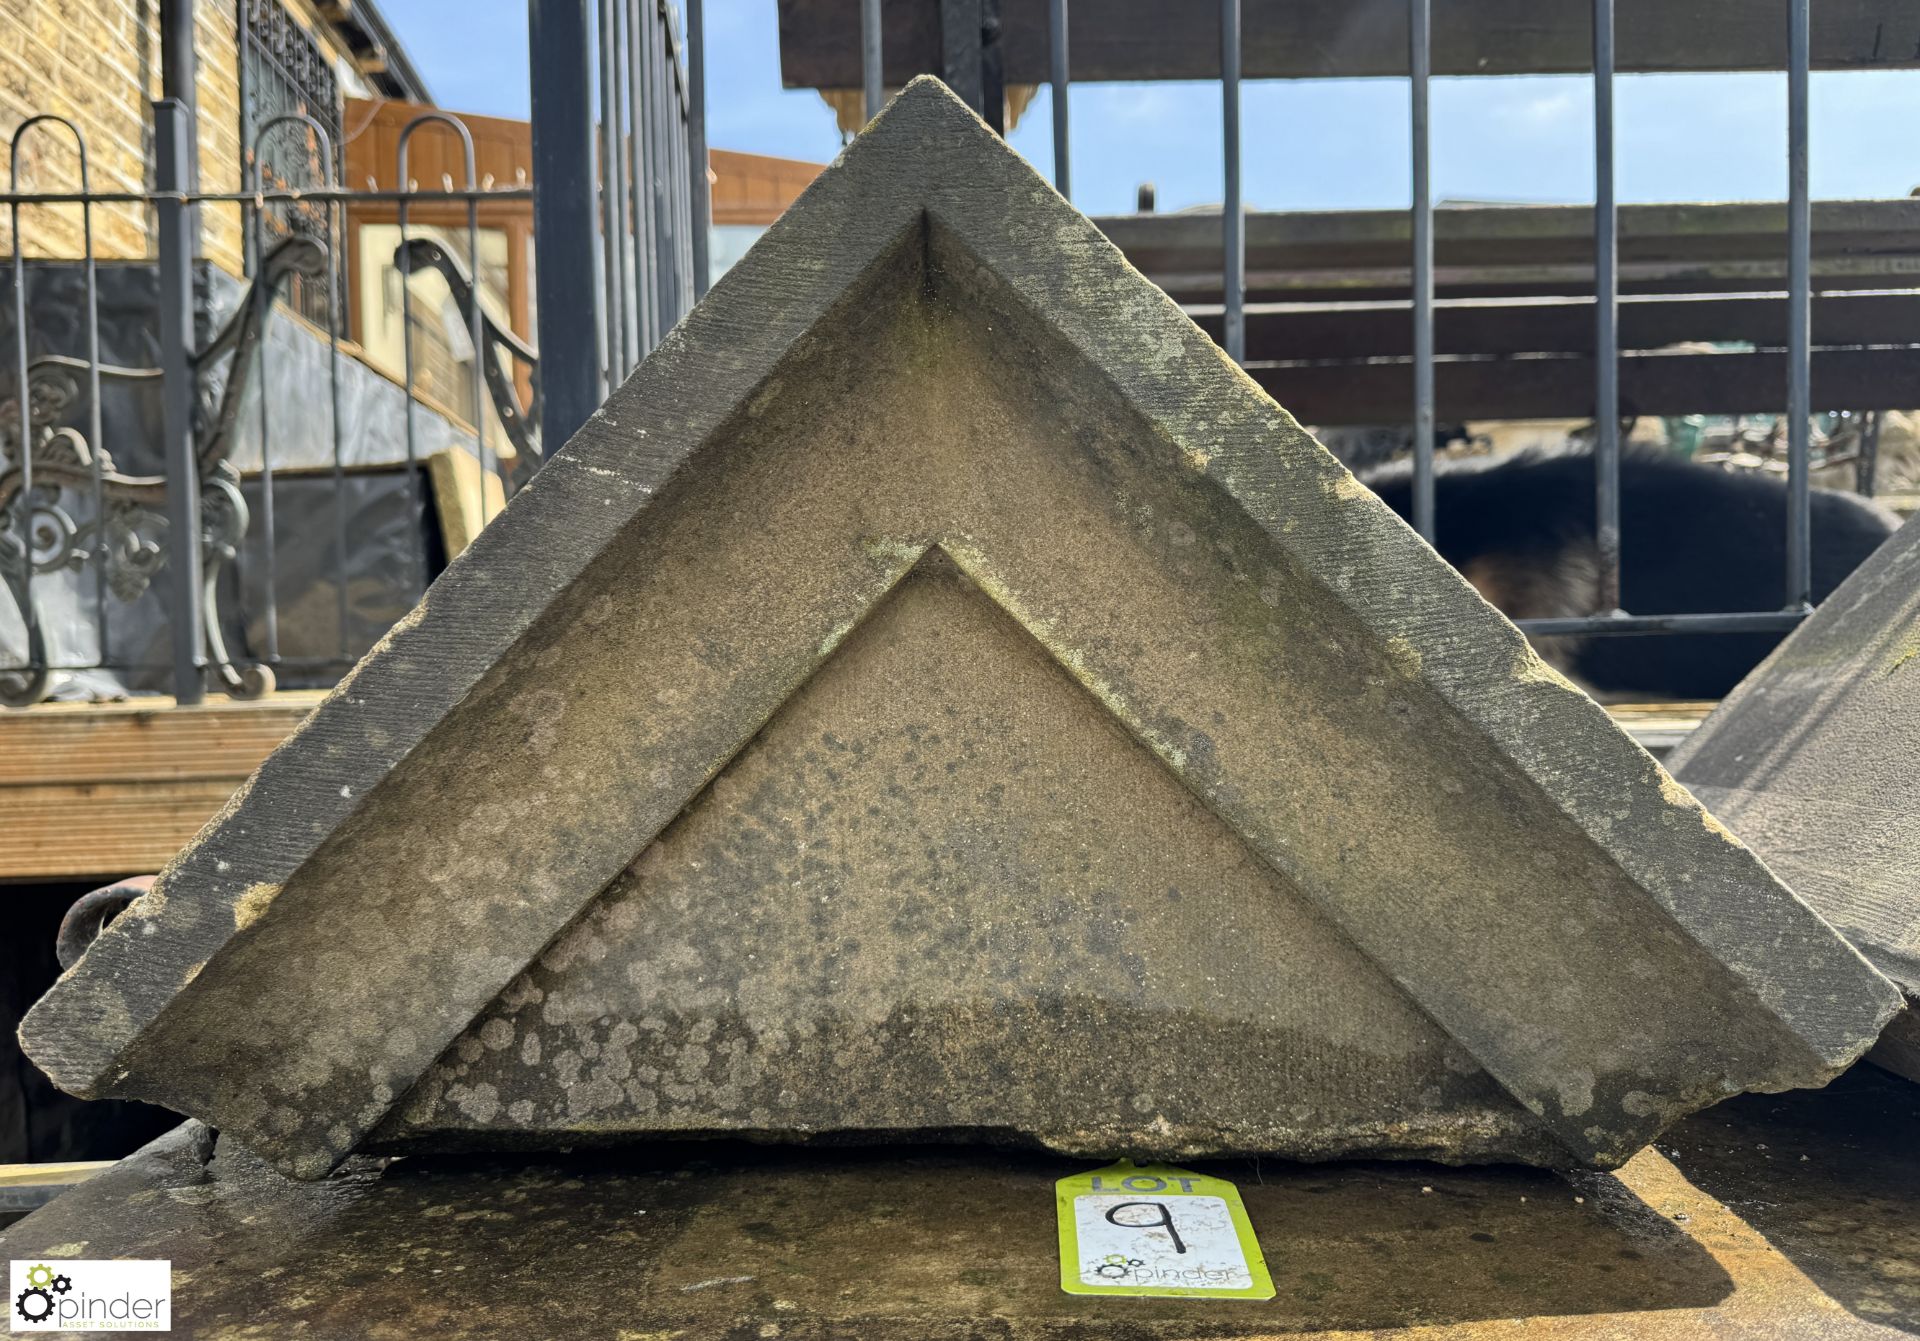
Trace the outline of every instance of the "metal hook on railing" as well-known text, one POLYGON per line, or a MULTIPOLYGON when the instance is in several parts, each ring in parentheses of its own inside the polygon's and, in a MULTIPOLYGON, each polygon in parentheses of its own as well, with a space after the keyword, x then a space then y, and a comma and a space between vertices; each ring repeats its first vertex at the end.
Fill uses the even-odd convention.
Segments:
MULTIPOLYGON (((22 675, 8 670, 0 694, 9 703, 36 702, 50 689, 52 676, 45 654, 35 657, 34 649, 41 646, 41 633, 31 591, 34 568, 31 529, 33 524, 34 456, 24 255, 17 200, 9 204, 16 357, 14 370, 18 408, 22 565, 14 595, 27 637, 30 657, 22 675)), ((24 119, 9 138, 9 195, 19 196, 20 148, 27 134, 43 126, 62 126, 72 135, 78 160, 84 266, 89 397, 88 434, 96 454, 102 433, 98 283, 93 241, 89 156, 84 134, 74 120, 60 114, 42 113, 24 119)), ((107 648, 106 609, 107 585, 97 565, 95 588, 96 629, 103 658, 107 648)), ((96 457, 92 481, 96 510, 102 507, 101 470, 96 457)), ((105 557, 105 527, 96 531, 95 557, 105 557)), ((0 509, 0 542, 4 542, 8 523, 5 509, 0 509)), ((6 573, 8 586, 16 580, 6 573)))
POLYGON ((43 113, 28 118, 21 122, 9 139, 9 194, 18 194, 19 147, 26 133, 42 124, 56 124, 64 127, 73 135, 78 155, 81 195, 91 195, 87 150, 83 133, 75 122, 61 114, 43 113))
MULTIPOLYGON (((424 500, 419 491, 419 452, 414 410, 415 365, 412 330, 412 250, 408 245, 408 195, 418 190, 409 173, 409 152, 411 137, 424 125, 435 122, 451 129, 461 144, 467 201, 469 244, 476 270, 479 261, 475 222, 476 160, 472 135, 462 121, 444 112, 429 109, 411 118, 402 128, 397 143, 396 178, 402 189, 396 210, 401 242, 395 257, 400 267, 401 339, 404 380, 408 392, 404 422, 407 464, 416 515, 424 511, 424 500)), ((429 578, 424 528, 417 528, 416 556, 418 585, 423 594, 429 578)), ((482 363, 482 336, 470 318, 469 327, 478 370, 482 363)), ((476 403, 475 418, 476 455, 484 460, 483 423, 476 403)), ((481 378, 475 377, 475 395, 479 398, 481 378)))
MULTIPOLYGON (((283 127, 298 126, 310 135, 320 154, 320 189, 334 189, 339 181, 334 143, 329 130, 307 113, 288 112, 270 118, 256 130, 250 152, 243 154, 243 188, 254 191, 251 237, 256 272, 250 297, 254 339, 261 341, 259 354, 264 382, 265 363, 264 328, 275 282, 265 247, 264 224, 266 208, 262 178, 263 148, 272 134, 283 127)), ((263 393, 258 399, 261 473, 262 530, 267 598, 264 615, 267 660, 270 664, 279 658, 277 583, 276 505, 268 396, 263 393)), ((232 426, 223 403, 222 428, 232 426)), ((324 258, 329 268, 333 262, 329 245, 324 258)), ((209 630, 217 633, 217 626, 209 624, 209 630)))
POLYGON ((450 127, 457 135, 462 147, 465 182, 464 189, 470 192, 476 189, 476 164, 474 143, 470 132, 463 122, 445 112, 428 110, 410 119, 400 132, 397 148, 397 179, 403 183, 409 180, 407 167, 411 136, 424 124, 437 123, 450 127))

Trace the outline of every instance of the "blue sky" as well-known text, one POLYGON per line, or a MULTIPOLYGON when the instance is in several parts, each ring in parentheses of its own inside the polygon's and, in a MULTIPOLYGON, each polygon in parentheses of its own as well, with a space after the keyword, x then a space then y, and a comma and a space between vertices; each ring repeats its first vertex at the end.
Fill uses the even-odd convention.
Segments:
MULTIPOLYGON (((1780 198, 1785 192, 1785 78, 1780 74, 1627 76, 1616 86, 1618 192, 1623 201, 1780 198)), ((1398 79, 1248 83, 1244 91, 1246 198, 1256 208, 1404 207, 1409 200, 1406 84, 1398 79)), ((1437 80, 1432 94, 1435 198, 1575 202, 1591 200, 1592 101, 1587 82, 1575 76, 1437 80)), ((1075 202, 1091 214, 1131 210, 1136 182, 1155 181, 1163 211, 1220 199, 1219 94, 1212 84, 1086 85, 1072 91, 1075 202)), ((813 93, 780 88, 774 0, 707 0, 710 143, 721 148, 828 161, 841 143, 831 114, 813 93)), ((1898 196, 1920 185, 1920 72, 1845 72, 1813 76, 1812 177, 1814 195, 1825 198, 1898 196)), ((526 0, 383 0, 384 11, 444 107, 518 118, 527 114, 526 0)), ((1051 109, 1044 89, 1010 138, 1042 171, 1051 173, 1051 109)))

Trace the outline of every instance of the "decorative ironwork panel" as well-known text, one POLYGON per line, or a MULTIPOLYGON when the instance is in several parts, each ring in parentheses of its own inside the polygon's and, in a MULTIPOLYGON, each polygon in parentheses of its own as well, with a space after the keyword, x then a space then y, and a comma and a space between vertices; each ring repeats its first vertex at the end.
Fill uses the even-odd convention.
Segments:
MULTIPOLYGON (((329 179, 335 167, 323 161, 324 152, 316 136, 283 124, 262 138, 262 130, 284 116, 305 115, 320 124, 336 147, 342 143, 342 91, 329 56, 280 0, 241 0, 242 147, 246 162, 255 170, 253 182, 268 190, 313 186, 329 179)), ((327 241, 329 202, 273 202, 259 214, 263 249, 296 235, 327 241)), ((329 323, 326 283, 295 277, 286 299, 305 318, 324 327, 329 323)), ((335 243, 336 293, 346 294, 345 246, 335 243)), ((249 238, 249 268, 257 267, 257 247, 249 238)))

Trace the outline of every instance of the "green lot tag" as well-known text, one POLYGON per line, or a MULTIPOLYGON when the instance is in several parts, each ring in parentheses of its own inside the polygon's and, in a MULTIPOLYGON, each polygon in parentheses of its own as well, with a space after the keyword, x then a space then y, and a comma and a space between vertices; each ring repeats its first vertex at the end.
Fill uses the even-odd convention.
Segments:
POLYGON ((1109 1167, 1065 1178, 1056 1184, 1062 1289, 1071 1294, 1244 1299, 1271 1299, 1276 1293, 1238 1190, 1232 1183, 1161 1165, 1137 1166, 1126 1159, 1109 1167))

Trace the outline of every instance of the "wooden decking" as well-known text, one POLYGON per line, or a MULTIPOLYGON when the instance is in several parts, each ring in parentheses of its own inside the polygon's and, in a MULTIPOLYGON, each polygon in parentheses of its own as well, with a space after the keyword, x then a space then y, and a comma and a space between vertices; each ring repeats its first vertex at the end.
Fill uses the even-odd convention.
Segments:
POLYGON ((4 1228, 11 1220, 37 1209, 55 1197, 113 1166, 113 1161, 21 1163, 0 1164, 0 1228, 4 1228))
POLYGON ((1716 705, 1708 700, 1667 703, 1638 703, 1609 705, 1608 710, 1613 719, 1639 743, 1657 757, 1662 758, 1686 738, 1716 705))
POLYGON ((0 710, 0 880, 56 880, 115 877, 158 870, 218 809, 274 747, 292 731, 323 695, 296 691, 252 702, 217 699, 185 709, 162 697, 107 704, 46 704, 26 710, 0 710))
MULTIPOLYGON (((162 697, 109 704, 46 704, 32 709, 0 712, 0 881, 105 880, 159 870, 214 814, 268 753, 296 727, 323 695, 295 691, 252 702, 217 699, 185 709, 162 697)), ((1617 721, 1657 754, 1671 748, 1703 718, 1711 703, 1621 705, 1610 709, 1617 721)))

